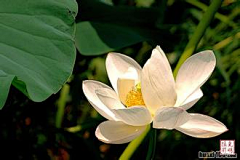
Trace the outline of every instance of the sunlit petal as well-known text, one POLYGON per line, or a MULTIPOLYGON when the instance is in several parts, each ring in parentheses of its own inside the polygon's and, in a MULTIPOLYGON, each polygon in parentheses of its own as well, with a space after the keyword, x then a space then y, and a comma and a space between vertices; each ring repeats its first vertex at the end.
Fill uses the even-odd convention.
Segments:
POLYGON ((118 94, 120 99, 123 104, 125 104, 126 99, 127 95, 132 89, 139 81, 138 80, 138 75, 137 70, 131 67, 130 67, 126 73, 124 74, 123 75, 123 76, 118 78, 117 82, 118 94))
POLYGON ((151 123, 152 119, 151 115, 148 109, 144 106, 133 106, 129 108, 125 108, 125 106, 121 103, 119 99, 115 97, 114 93, 112 93, 108 90, 110 89, 103 88, 105 89, 100 89, 96 91, 97 94, 99 98, 105 106, 107 106, 110 110, 115 116, 113 117, 119 121, 121 121, 129 125, 138 126, 146 125, 150 123, 151 123))
POLYGON ((133 106, 128 108, 122 109, 114 109, 114 112, 118 118, 120 120, 125 123, 129 125, 138 126, 146 125, 152 122, 152 117, 149 111, 146 107, 142 106, 133 106))
POLYGON ((104 84, 100 82, 91 80, 85 80, 87 81, 83 81, 82 87, 85 95, 89 102, 98 112, 100 114, 104 117, 110 120, 117 120, 114 113, 106 106, 104 105, 98 97, 96 93, 96 90, 102 88, 106 88, 110 90, 112 90, 111 88, 104 84))
POLYGON ((116 92, 111 89, 107 88, 101 88, 96 90, 96 93, 98 97, 104 105, 108 107, 110 110, 113 109, 122 109, 126 107, 120 102, 120 100, 117 95, 116 92))
POLYGON ((158 46, 153 50, 151 58, 147 61, 143 68, 142 73, 142 78, 141 83, 143 98, 146 105, 151 111, 153 114, 159 107, 164 106, 172 106, 175 104, 177 96, 175 90, 175 84, 170 65, 164 53, 161 48, 158 46))
POLYGON ((183 103, 189 96, 203 85, 210 76, 216 64, 216 59, 213 52, 209 50, 207 51, 200 52, 192 56, 186 60, 179 70, 176 79, 176 87, 177 95, 178 95, 176 104, 177 106, 183 103))
MULTIPOLYGON (((200 90, 202 89, 199 89, 197 90, 193 93, 181 104, 179 105, 186 110, 192 107, 203 95, 202 91, 200 90)), ((175 106, 179 107, 176 105, 175 105, 175 106)))
POLYGON ((101 141, 106 143, 117 144, 121 144, 126 143, 131 141, 140 135, 146 128, 146 126, 139 126, 139 127, 127 125, 121 122, 111 121, 104 121, 106 122, 102 122, 97 128, 95 132, 96 137, 101 141))
POLYGON ((189 114, 191 115, 191 119, 184 124, 176 128, 179 131, 190 136, 200 138, 209 138, 214 137, 221 134, 222 133, 226 132, 228 130, 224 124, 217 120, 211 117, 205 115, 199 114, 189 114))
POLYGON ((139 80, 141 76, 141 67, 136 61, 129 57, 125 55, 117 53, 109 53, 106 59, 106 67, 108 75, 108 76, 113 87, 116 92, 118 92, 117 82, 119 78, 123 76, 129 69, 129 68, 133 68, 137 70, 139 80))
POLYGON ((185 123, 189 120, 190 116, 184 109, 177 107, 163 107, 158 109, 154 117, 153 123, 153 127, 155 128, 162 129, 174 129, 174 128, 179 126, 185 123))

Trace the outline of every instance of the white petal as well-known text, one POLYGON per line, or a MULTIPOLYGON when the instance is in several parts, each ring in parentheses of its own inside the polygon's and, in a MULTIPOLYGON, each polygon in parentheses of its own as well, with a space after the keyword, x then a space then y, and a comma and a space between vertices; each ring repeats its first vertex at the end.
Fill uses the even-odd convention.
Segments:
POLYGON ((189 121, 182 125, 176 128, 179 131, 190 136, 200 138, 207 138, 214 137, 221 134, 222 133, 226 132, 228 130, 224 124, 217 120, 211 117, 205 115, 199 114, 189 114, 191 115, 191 119, 189 121))
MULTIPOLYGON (((203 95, 202 91, 200 90, 202 89, 198 89, 188 97, 180 106, 186 110, 192 107, 203 95)), ((178 105, 174 105, 177 107, 178 107, 178 105)))
POLYGON ((122 109, 126 107, 120 102, 120 100, 117 95, 116 92, 111 89, 107 88, 100 88, 95 91, 98 97, 104 105, 108 107, 110 110, 113 109, 122 109))
POLYGON ((138 78, 140 78, 141 74, 142 67, 141 69, 141 67, 136 61, 129 57, 125 55, 117 53, 109 53, 106 59, 106 67, 108 75, 108 76, 113 87, 116 92, 118 92, 117 87, 117 82, 118 78, 125 74, 129 69, 130 67, 136 69, 138 74, 138 78))
POLYGON ((106 105, 115 116, 115 120, 124 122, 125 123, 129 125, 138 126, 146 125, 150 123, 151 123, 152 119, 151 115, 147 108, 144 106, 134 106, 127 108, 125 108, 125 106, 121 104, 120 100, 113 96, 116 96, 111 94, 115 94, 108 91, 108 90, 109 89, 103 88, 105 89, 100 89, 96 91, 97 94, 102 103, 106 105))
POLYGON ((189 120, 190 116, 184 109, 177 107, 163 107, 159 109, 156 112, 153 122, 153 126, 154 128, 169 129, 174 129, 174 128, 179 126, 185 123, 189 120))
POLYGON ((118 92, 119 97, 122 103, 125 104, 126 99, 127 95, 138 82, 138 75, 137 70, 131 67, 130 67, 126 73, 121 77, 117 80, 117 84, 118 92))
POLYGON ((148 109, 144 106, 133 106, 128 108, 122 109, 114 109, 114 112, 118 118, 120 120, 125 123, 129 125, 136 126, 141 126, 146 125, 152 122, 152 117, 148 109))
POLYGON ((102 88, 106 88, 111 90, 111 88, 104 84, 100 82, 91 80, 85 80, 87 81, 83 81, 82 87, 85 95, 89 102, 98 112, 100 114, 107 119, 112 120, 117 120, 115 116, 111 110, 106 106, 102 103, 96 94, 96 90, 102 88))
POLYGON ((101 141, 106 143, 117 144, 121 144, 126 143, 131 141, 140 135, 146 128, 146 126, 139 126, 139 127, 127 125, 121 122, 111 121, 104 121, 106 122, 102 122, 97 128, 95 132, 96 137, 101 141))
POLYGON ((153 51, 152 54, 151 58, 147 61, 143 68, 142 73, 142 78, 141 83, 143 98, 146 105, 151 111, 153 114, 157 109, 158 107, 165 106, 174 106, 176 99, 175 84, 170 65, 164 53, 158 45, 153 51))
POLYGON ((176 85, 177 95, 178 95, 176 104, 179 105, 183 103, 189 96, 190 95, 202 86, 210 76, 213 71, 216 64, 216 59, 213 52, 209 50, 201 52, 200 52, 192 56, 186 60, 179 70, 176 79, 176 85))

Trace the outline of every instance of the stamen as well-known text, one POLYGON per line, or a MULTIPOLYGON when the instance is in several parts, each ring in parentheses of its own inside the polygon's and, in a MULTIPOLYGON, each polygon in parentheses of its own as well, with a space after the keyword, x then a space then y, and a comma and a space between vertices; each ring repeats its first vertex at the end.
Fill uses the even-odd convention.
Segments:
POLYGON ((126 100, 125 105, 128 107, 139 105, 145 105, 142 95, 141 90, 141 86, 139 82, 135 87, 133 87, 131 91, 130 90, 126 97, 126 100))

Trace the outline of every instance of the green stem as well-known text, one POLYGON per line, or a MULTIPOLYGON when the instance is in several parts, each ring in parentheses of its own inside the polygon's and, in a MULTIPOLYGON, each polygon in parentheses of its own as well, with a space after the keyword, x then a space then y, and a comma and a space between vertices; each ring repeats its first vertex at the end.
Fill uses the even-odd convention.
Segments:
POLYGON ((220 6, 221 6, 222 0, 214 0, 208 8, 205 14, 204 14, 202 19, 198 25, 193 35, 187 45, 183 53, 178 62, 173 74, 175 78, 180 67, 186 59, 192 55, 196 48, 198 44, 205 32, 205 31, 209 25, 211 21, 214 17, 215 14, 220 6))
POLYGON ((156 146, 157 138, 157 129, 153 128, 151 128, 150 134, 150 138, 148 152, 146 159, 147 160, 153 160, 155 155, 156 146))
POLYGON ((153 135, 154 143, 152 153, 152 160, 154 158, 156 149, 157 141, 157 129, 153 128, 153 135))
POLYGON ((144 132, 138 137, 131 142, 124 151, 120 157, 119 160, 126 160, 130 159, 133 154, 138 147, 142 142, 149 131, 150 129, 150 125, 147 125, 147 126, 144 132))
MULTIPOLYGON (((236 28, 237 27, 235 23, 229 19, 229 17, 219 13, 216 13, 215 16, 216 18, 225 23, 233 27, 234 28, 236 28)), ((203 3, 199 1, 195 0, 186 0, 186 2, 195 6, 203 10, 204 11, 206 11, 208 7, 203 3)))
POLYGON ((229 44, 235 39, 240 39, 240 32, 236 33, 236 34, 225 39, 218 43, 213 46, 213 49, 218 50, 219 50, 223 48, 229 44))
POLYGON ((57 107, 56 120, 56 128, 61 128, 62 121, 64 116, 64 110, 67 102, 67 98, 69 93, 70 87, 68 84, 65 84, 62 88, 60 93, 60 97, 57 103, 57 107))

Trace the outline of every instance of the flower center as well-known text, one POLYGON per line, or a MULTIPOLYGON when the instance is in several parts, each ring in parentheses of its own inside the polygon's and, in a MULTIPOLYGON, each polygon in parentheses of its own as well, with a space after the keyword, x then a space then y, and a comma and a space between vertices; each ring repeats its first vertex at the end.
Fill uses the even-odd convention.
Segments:
POLYGON ((141 88, 141 86, 139 82, 137 85, 133 87, 131 91, 129 91, 126 97, 126 100, 125 105, 128 107, 139 105, 145 105, 142 95, 141 88))

